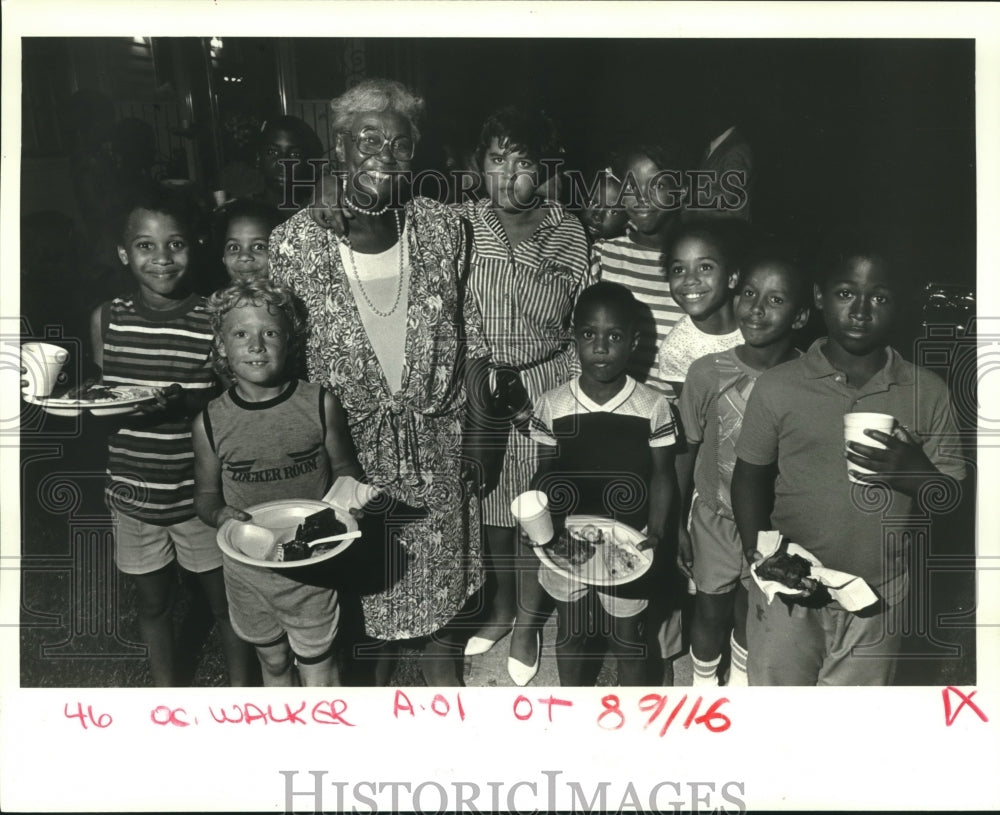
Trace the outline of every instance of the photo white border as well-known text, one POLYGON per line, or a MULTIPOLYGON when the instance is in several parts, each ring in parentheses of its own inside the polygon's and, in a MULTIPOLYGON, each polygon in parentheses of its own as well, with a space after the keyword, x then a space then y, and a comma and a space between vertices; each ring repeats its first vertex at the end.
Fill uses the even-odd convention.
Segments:
MULTIPOLYGON (((631 713, 640 694, 618 689, 630 712, 624 728, 605 732, 594 723, 607 688, 552 689, 554 695, 573 700, 573 709, 555 709, 553 725, 544 720, 540 689, 530 689, 536 714, 523 723, 511 714, 520 689, 461 689, 466 721, 425 712, 393 718, 393 690, 349 688, 338 694, 296 689, 294 695, 262 689, 40 690, 19 688, 18 450, 5 443, 0 448, 2 542, 0 548, 0 809, 7 811, 195 811, 208 810, 283 811, 283 770, 297 770, 296 790, 309 787, 308 770, 327 771, 324 782, 369 780, 475 782, 483 786, 478 807, 491 808, 486 780, 502 782, 500 805, 516 781, 536 781, 538 797, 522 786, 513 801, 545 810, 545 770, 562 772, 590 792, 599 779, 613 783, 607 802, 614 809, 631 780, 642 804, 656 782, 714 782, 743 781, 742 797, 750 809, 1000 808, 1000 516, 990 487, 1000 482, 1000 449, 979 446, 979 587, 976 701, 991 720, 986 724, 966 708, 949 728, 943 721, 941 688, 794 690, 768 688, 724 689, 734 727, 718 735, 696 727, 659 737, 631 713), (335 695, 346 699, 355 725, 158 726, 150 723, 150 709, 163 704, 205 717, 207 705, 309 700, 308 706, 335 695), (63 715, 63 705, 79 702, 114 714, 112 727, 85 731, 63 715)), ((924 3, 644 3, 280 2, 268 0, 81 2, 6 0, 3 5, 2 96, 2 172, 0 176, 0 326, 18 320, 19 292, 20 36, 479 36, 976 38, 978 297, 980 319, 1000 328, 1000 8, 994 4, 924 3)), ((1000 406, 1000 385, 991 347, 983 347, 980 386, 982 428, 993 432, 1000 406)), ((0 387, 0 417, 17 416, 19 388, 6 365, 0 387)), ((403 689, 415 704, 431 705, 432 690, 403 689)), ((327 785, 323 806, 336 808, 336 787, 327 785)), ((312 811, 310 798, 295 798, 297 810, 312 811)), ((660 805, 670 805, 670 786, 661 793, 660 805)), ((661 689, 677 701, 684 689, 661 689)), ((716 796, 712 805, 735 807, 716 796)))

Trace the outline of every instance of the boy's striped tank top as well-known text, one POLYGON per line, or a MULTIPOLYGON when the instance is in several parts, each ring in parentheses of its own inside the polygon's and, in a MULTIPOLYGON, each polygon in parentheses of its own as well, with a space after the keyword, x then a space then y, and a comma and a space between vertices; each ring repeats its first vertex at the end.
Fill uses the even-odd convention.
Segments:
MULTIPOLYGON (((108 385, 135 385, 164 388, 175 383, 186 389, 210 391, 216 385, 209 358, 213 336, 204 298, 193 294, 170 311, 159 312, 146 308, 134 296, 115 298, 102 309, 103 363, 103 382, 108 385)), ((182 522, 193 517, 194 460, 189 419, 183 416, 169 419, 155 413, 147 418, 127 418, 109 440, 106 494, 110 507, 145 522, 163 526, 182 522)))

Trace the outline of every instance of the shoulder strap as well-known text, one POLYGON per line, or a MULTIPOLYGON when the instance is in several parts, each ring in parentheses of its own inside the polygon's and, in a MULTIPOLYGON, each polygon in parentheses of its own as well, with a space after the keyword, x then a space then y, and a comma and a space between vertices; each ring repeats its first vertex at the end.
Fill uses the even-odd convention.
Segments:
POLYGON ((318 402, 319 420, 322 432, 323 438, 326 438, 327 431, 325 411, 325 399, 327 391, 324 386, 320 385, 318 389, 319 393, 318 402))
POLYGON ((217 452, 210 415, 210 410, 211 402, 202 410, 203 423, 207 439, 213 452, 217 452))

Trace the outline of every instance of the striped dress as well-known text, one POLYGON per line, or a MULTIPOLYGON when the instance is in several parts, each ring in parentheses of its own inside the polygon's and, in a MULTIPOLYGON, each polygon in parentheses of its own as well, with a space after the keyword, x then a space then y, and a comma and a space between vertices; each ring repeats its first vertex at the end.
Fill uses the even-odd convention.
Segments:
POLYGON ((666 335, 685 313, 671 297, 661 250, 643 247, 627 236, 597 242, 592 249, 592 265, 597 276, 603 281, 618 283, 630 289, 644 308, 640 321, 640 338, 638 347, 631 357, 628 371, 631 376, 671 398, 675 395, 671 386, 660 374, 657 362, 657 352, 666 335))
MULTIPOLYGON (((566 213, 559 203, 546 200, 547 215, 532 235, 512 250, 503 227, 488 200, 463 204, 457 210, 472 223, 474 237, 469 285, 482 315, 484 332, 494 365, 516 367, 533 404, 546 391, 570 380, 578 367, 570 325, 573 308, 581 291, 596 281, 589 267, 585 232, 577 217, 566 213)), ((484 499, 484 524, 511 528, 516 524, 509 508, 513 497, 527 489, 535 468, 534 450, 527 435, 511 429, 499 485, 484 499)))
MULTIPOLYGON (((115 298, 103 307, 103 382, 107 385, 130 385, 164 388, 176 382, 186 389, 209 390, 215 387, 215 379, 209 363, 213 334, 203 298, 193 294, 172 310, 160 312, 146 308, 133 296, 115 298)), ((193 518, 194 461, 190 419, 185 416, 166 417, 154 414, 147 417, 129 417, 109 439, 106 493, 109 505, 115 510, 144 522, 161 526, 173 525, 193 518)))

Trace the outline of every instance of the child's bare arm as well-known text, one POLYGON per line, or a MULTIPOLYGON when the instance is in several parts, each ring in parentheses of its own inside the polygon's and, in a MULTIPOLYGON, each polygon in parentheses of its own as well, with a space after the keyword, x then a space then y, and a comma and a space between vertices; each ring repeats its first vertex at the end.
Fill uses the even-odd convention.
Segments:
POLYGON ((67 398, 80 398, 91 388, 100 383, 102 378, 103 356, 102 306, 98 305, 92 312, 88 326, 91 357, 91 364, 85 368, 82 381, 68 390, 66 394, 67 398))
POLYGON ((675 466, 680 504, 678 511, 678 566, 684 574, 690 577, 693 564, 693 550, 687 527, 687 522, 693 498, 693 474, 695 464, 700 447, 700 443, 688 441, 684 452, 676 456, 675 466))
POLYGON ((650 489, 647 537, 639 546, 640 550, 655 548, 663 539, 666 534, 668 521, 677 487, 673 446, 658 446, 651 449, 653 467, 649 488, 650 489))
POLYGON ((203 414, 199 413, 192 422, 192 437, 195 459, 195 482, 194 503, 196 514, 207 525, 217 527, 230 518, 246 521, 252 519, 249 514, 226 504, 222 496, 221 467, 218 457, 209 443, 204 424, 203 414))
POLYGON ((103 337, 102 314, 102 306, 98 305, 93 311, 91 317, 89 326, 91 349, 91 358, 97 370, 95 371, 96 375, 99 379, 103 370, 103 337))
POLYGON ((137 406, 137 410, 146 414, 170 413, 176 416, 193 417, 200 413, 214 397, 220 393, 218 385, 211 388, 183 388, 178 382, 163 388, 157 388, 154 401, 137 406))
POLYGON ((887 446, 883 449, 854 442, 849 442, 846 456, 850 462, 872 471, 871 475, 853 470, 849 471, 861 481, 875 481, 887 484, 892 488, 914 498, 929 481, 954 481, 952 477, 943 473, 930 461, 921 445, 898 423, 891 434, 867 428, 865 434, 887 446))
POLYGON ((345 412, 336 396, 327 391, 324 395, 324 408, 326 427, 325 446, 330 463, 332 478, 348 475, 361 479, 364 474, 358 461, 356 451, 349 430, 345 412))
POLYGON ((775 480, 777 473, 777 462, 766 465, 754 465, 737 457, 731 484, 731 497, 735 519, 747 560, 752 563, 761 557, 757 552, 757 536, 759 531, 771 529, 770 515, 773 508, 775 496, 775 480))

